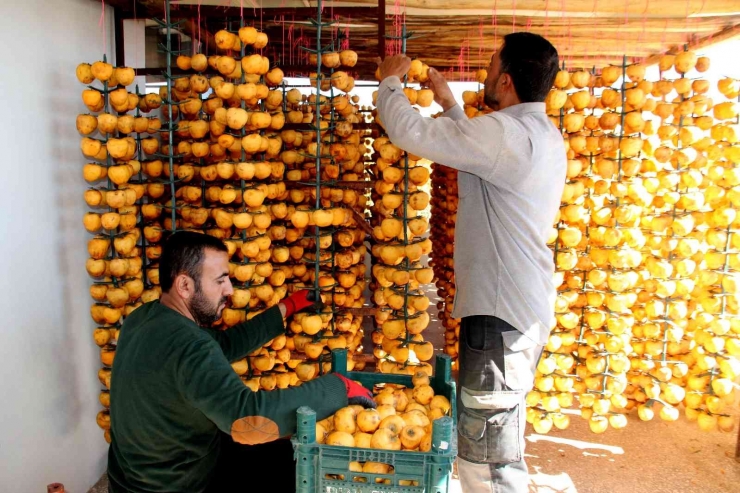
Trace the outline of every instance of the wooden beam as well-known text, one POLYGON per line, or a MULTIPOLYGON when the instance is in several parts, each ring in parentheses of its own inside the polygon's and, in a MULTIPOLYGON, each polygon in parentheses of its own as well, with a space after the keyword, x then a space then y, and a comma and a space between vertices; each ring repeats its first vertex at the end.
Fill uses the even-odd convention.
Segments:
MULTIPOLYGON (((714 34, 700 38, 692 42, 688 43, 688 49, 693 50, 699 49, 740 36, 740 24, 736 24, 726 28, 715 34, 714 34)), ((644 63, 647 65, 653 65, 658 63, 663 54, 657 54, 648 58, 644 63)), ((665 52, 669 54, 675 54, 683 50, 683 46, 676 45, 665 52)))
MULTIPOLYGON (((108 5, 123 12, 133 11, 135 0, 107 0, 106 5, 108 5)), ((92 0, 99 4, 99 0, 92 0)))

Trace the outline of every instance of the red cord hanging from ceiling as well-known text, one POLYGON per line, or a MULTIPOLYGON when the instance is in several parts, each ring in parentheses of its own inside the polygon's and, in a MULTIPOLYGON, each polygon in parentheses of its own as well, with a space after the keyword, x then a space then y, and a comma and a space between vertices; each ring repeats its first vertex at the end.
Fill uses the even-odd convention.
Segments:
POLYGON ((492 13, 493 40, 494 51, 495 50, 497 49, 497 0, 494 0, 494 3, 492 13))
POLYGON ((101 15, 99 21, 99 25, 102 29, 102 35, 103 55, 107 55, 106 31, 105 20, 105 0, 101 1, 102 6, 101 15))

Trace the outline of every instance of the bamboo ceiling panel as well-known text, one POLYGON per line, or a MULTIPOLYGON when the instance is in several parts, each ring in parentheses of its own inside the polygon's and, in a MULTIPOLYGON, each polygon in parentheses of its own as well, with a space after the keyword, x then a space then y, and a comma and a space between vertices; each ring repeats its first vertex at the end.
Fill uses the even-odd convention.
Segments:
MULTIPOLYGON (((667 51, 675 51, 687 44, 698 49, 709 44, 740 35, 740 0, 628 0, 620 2, 601 0, 519 0, 515 2, 468 0, 408 0, 398 3, 386 3, 385 35, 395 35, 404 11, 406 27, 414 36, 407 42, 407 53, 446 72, 451 79, 470 79, 475 70, 487 66, 491 56, 500 45, 504 35, 514 31, 530 31, 546 36, 556 46, 566 66, 574 68, 599 68, 609 64, 621 64, 623 54, 629 55, 628 61, 655 62, 655 56, 667 51)), ((305 73, 310 70, 296 54, 298 44, 315 45, 315 31, 307 20, 315 13, 316 2, 306 0, 184 0, 173 3, 172 17, 187 19, 184 29, 196 27, 199 8, 202 26, 209 35, 223 27, 228 19, 237 20, 243 16, 246 22, 261 26, 271 39, 268 55, 290 73, 305 73)), ((332 17, 341 31, 349 33, 349 47, 358 52, 359 60, 354 75, 370 80, 376 68, 375 60, 378 55, 378 0, 354 0, 350 2, 324 2, 324 17, 332 17)), ((162 0, 137 0, 138 17, 162 15, 162 0)), ((130 12, 133 0, 118 0, 117 4, 130 12)), ((386 53, 397 48, 393 41, 385 39, 386 53)), ((323 43, 329 39, 330 33, 325 33, 323 43)))

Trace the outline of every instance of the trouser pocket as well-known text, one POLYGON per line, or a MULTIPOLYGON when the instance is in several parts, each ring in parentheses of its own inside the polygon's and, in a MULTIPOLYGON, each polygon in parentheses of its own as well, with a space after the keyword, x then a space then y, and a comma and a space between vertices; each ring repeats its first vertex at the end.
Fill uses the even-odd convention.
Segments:
POLYGON ((523 445, 521 432, 523 407, 523 393, 515 391, 488 392, 471 390, 463 387, 461 391, 462 404, 458 420, 458 456, 465 460, 480 463, 504 464, 521 461, 523 457, 523 445))

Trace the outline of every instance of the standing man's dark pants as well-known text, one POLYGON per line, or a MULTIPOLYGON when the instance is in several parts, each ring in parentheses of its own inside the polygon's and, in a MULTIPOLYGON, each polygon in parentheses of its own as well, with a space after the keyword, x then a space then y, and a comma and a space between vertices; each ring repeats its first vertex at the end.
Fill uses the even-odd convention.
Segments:
POLYGON ((492 316, 472 316, 462 318, 459 345, 458 441, 458 470, 464 493, 492 492, 517 493, 528 491, 528 473, 524 458, 524 430, 526 422, 525 395, 532 388, 537 364, 543 348, 524 336, 507 322, 492 316))

